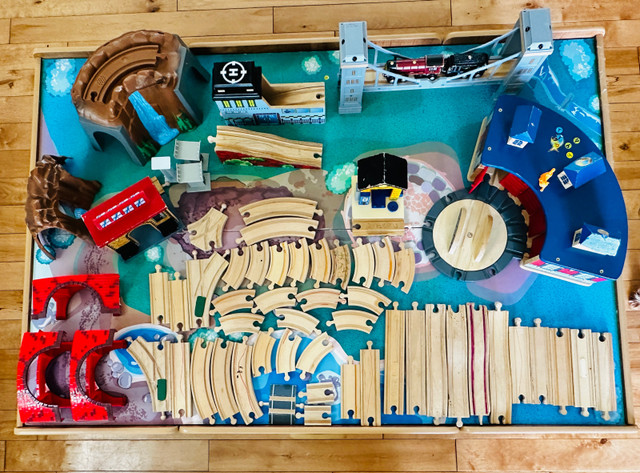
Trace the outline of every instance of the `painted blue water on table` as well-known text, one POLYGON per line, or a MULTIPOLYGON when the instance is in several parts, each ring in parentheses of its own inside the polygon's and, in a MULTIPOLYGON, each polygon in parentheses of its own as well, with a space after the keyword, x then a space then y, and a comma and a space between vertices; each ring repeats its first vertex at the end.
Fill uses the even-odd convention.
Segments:
MULTIPOLYGON (((338 179, 358 155, 374 150, 403 147, 428 142, 445 143, 459 161, 463 177, 466 172, 483 118, 493 109, 495 86, 462 87, 449 89, 364 94, 363 113, 359 115, 338 115, 338 63, 336 52, 319 51, 290 53, 212 55, 199 57, 203 66, 210 70, 214 62, 233 59, 241 61, 254 60, 270 83, 321 81, 326 85, 327 123, 322 125, 283 125, 276 128, 250 127, 255 131, 272 132, 290 139, 321 142, 324 146, 323 168, 338 179)), ((531 424, 624 424, 624 419, 619 338, 614 285, 607 281, 587 288, 531 274, 520 292, 504 307, 511 312, 511 325, 515 317, 522 318, 522 325, 531 326, 534 318, 541 318, 543 326, 587 329, 612 332, 614 347, 618 411, 607 423, 597 414, 584 418, 572 407, 564 417, 552 406, 516 405, 513 411, 513 422, 531 424)), ((93 150, 80 124, 69 94, 69 87, 83 63, 83 59, 44 60, 41 108, 49 135, 59 154, 72 157, 66 166, 71 173, 80 177, 99 180, 104 185, 97 199, 114 193, 152 173, 150 165, 138 166, 129 159, 117 143, 107 144, 103 153, 93 150)), ((601 131, 598 102, 597 69, 594 40, 583 40, 575 47, 568 41, 556 41, 555 51, 522 95, 564 114, 587 131, 594 141, 600 142, 601 131), (564 60, 560 51, 569 51, 572 60, 564 60)), ((490 304, 505 294, 477 291, 475 286, 440 275, 427 280, 416 281, 409 296, 388 284, 379 291, 400 303, 400 309, 409 309, 412 302, 456 304, 468 302, 490 304)), ((206 136, 215 133, 215 127, 223 123, 210 96, 210 86, 199 92, 205 120, 199 127, 181 135, 180 139, 202 141, 202 151, 211 155, 210 171, 213 177, 230 173, 251 176, 271 177, 289 171, 278 168, 246 168, 223 165, 214 157, 213 146, 207 143, 206 136)), ((118 262, 123 297, 127 305, 149 313, 147 274, 153 271, 158 258, 135 258, 128 262, 118 262)), ((373 340, 375 349, 384 346, 384 314, 375 325, 371 333, 329 331, 345 352, 359 359, 359 350, 366 348, 366 340, 373 340)), ((269 382, 285 382, 282 376, 274 373, 254 379, 259 400, 267 400, 269 382)), ((405 55, 415 57, 428 53, 459 52, 467 47, 398 48, 405 55)), ((383 416, 383 423, 429 423, 432 419, 416 416, 383 416)), ((326 357, 317 371, 330 379, 339 369, 339 363, 332 357, 326 357)), ((166 143, 157 155, 171 155, 173 143, 166 143)), ((323 324, 330 317, 328 312, 318 311, 314 314, 323 324)), ((334 422, 346 422, 340 419, 334 404, 334 422)), ((337 188, 344 183, 336 181, 337 188)), ((294 380, 302 387, 304 382, 294 380)))

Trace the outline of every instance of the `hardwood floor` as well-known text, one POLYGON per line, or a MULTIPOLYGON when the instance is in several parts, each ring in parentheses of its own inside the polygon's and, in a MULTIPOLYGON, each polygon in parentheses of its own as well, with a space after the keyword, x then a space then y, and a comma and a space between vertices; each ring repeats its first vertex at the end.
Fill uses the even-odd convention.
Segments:
MULTIPOLYGON (((31 53, 35 47, 78 45, 95 46, 126 31, 142 28, 154 28, 177 33, 190 42, 221 36, 262 38, 294 36, 335 31, 339 21, 367 19, 370 32, 432 31, 440 34, 461 29, 486 29, 511 27, 522 7, 550 6, 555 26, 604 26, 607 75, 615 166, 627 202, 631 236, 621 293, 627 295, 640 285, 640 212, 640 11, 636 0, 616 0, 596 2, 592 0, 440 0, 418 1, 371 0, 146 0, 0 0, 0 275, 0 467, 10 471, 350 471, 636 471, 640 470, 640 436, 614 435, 609 438, 563 434, 541 434, 536 438, 479 437, 469 434, 457 439, 444 436, 413 437, 368 435, 366 439, 335 438, 322 440, 277 438, 258 441, 243 437, 209 440, 190 435, 168 439, 101 440, 99 433, 87 438, 18 438, 13 433, 16 403, 15 386, 16 357, 19 346, 24 260, 24 239, 23 208, 28 173, 35 60, 31 53)), ((640 406, 640 312, 627 311, 635 404, 640 406)))

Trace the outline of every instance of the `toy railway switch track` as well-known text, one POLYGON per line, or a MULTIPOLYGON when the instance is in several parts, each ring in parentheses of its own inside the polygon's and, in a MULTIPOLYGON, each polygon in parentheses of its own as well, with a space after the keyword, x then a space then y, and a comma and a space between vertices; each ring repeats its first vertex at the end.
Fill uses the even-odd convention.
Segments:
POLYGON ((473 281, 492 277, 505 268, 514 257, 521 258, 526 249, 527 229, 521 210, 509 196, 506 191, 502 191, 485 181, 480 184, 471 195, 465 188, 450 194, 434 204, 427 216, 423 228, 423 244, 432 264, 442 273, 456 279, 473 281))

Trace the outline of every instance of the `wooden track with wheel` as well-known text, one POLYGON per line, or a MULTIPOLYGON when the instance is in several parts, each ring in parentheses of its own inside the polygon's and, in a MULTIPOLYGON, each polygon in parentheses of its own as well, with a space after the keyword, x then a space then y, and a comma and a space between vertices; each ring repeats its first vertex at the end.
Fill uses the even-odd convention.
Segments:
POLYGON ((296 217, 309 219, 313 218, 314 214, 322 215, 322 210, 317 209, 317 202, 309 199, 292 197, 277 197, 253 202, 238 209, 246 225, 249 225, 255 222, 267 219, 279 217, 296 217))
POLYGON ((319 222, 312 219, 292 217, 279 217, 257 222, 240 229, 241 237, 236 240, 238 244, 244 241, 248 245, 275 238, 294 237, 313 239, 319 222))

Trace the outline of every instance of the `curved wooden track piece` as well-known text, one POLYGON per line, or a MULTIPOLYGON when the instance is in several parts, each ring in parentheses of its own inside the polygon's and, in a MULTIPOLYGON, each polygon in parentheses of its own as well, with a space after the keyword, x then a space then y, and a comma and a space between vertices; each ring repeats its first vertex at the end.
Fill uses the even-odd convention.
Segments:
POLYGON ((260 325, 264 320, 264 316, 258 314, 242 312, 237 313, 231 313, 218 319, 220 326, 213 328, 217 331, 222 330, 227 336, 233 333, 258 333, 260 330, 260 325))
POLYGON ((197 337, 193 346, 193 350, 191 356, 191 389, 196 408, 199 414, 202 419, 209 419, 210 424, 214 422, 213 416, 218 412, 211 387, 211 356, 213 349, 213 342, 197 337))
POLYGON ((358 365, 355 364, 352 356, 348 356, 347 363, 341 365, 341 418, 349 420, 351 412, 351 418, 356 419, 360 419, 360 411, 359 407, 360 403, 358 372, 359 373, 358 365))
POLYGON ((287 275, 291 280, 291 287, 295 286, 297 282, 305 282, 308 278, 310 262, 310 257, 308 244, 306 238, 302 238, 296 241, 288 243, 289 255, 289 267, 287 275))
POLYGON ((248 245, 275 238, 294 237, 313 239, 319 222, 312 219, 292 217, 280 217, 257 222, 240 229, 241 237, 236 240, 237 244, 243 241, 248 245))
POLYGON ((367 333, 370 333, 374 325, 378 318, 378 316, 369 312, 346 309, 348 310, 335 311, 331 314, 333 319, 326 322, 326 326, 335 326, 337 331, 348 330, 356 330, 367 333), (367 325, 367 321, 371 321, 371 325, 367 325))
POLYGON ((229 288, 238 289, 244 281, 250 262, 250 251, 246 248, 239 248, 237 247, 230 250, 230 261, 227 270, 222 277, 222 280, 225 284, 222 289, 227 292, 229 288))
POLYGON ((240 311, 240 310, 253 308, 253 298, 255 295, 255 289, 243 289, 241 290, 231 291, 225 294, 216 297, 213 301, 214 308, 211 314, 217 313, 221 316, 224 316, 232 312, 240 311))
POLYGON ((285 329, 280 339, 276 354, 276 373, 284 375, 285 381, 290 379, 289 373, 296 370, 296 356, 298 347, 302 339, 296 335, 289 329, 285 329))
POLYGON ((405 245, 399 251, 395 252, 395 271, 391 283, 395 287, 400 287, 400 284, 403 283, 401 290, 406 293, 409 293, 411 287, 414 279, 415 271, 415 255, 413 250, 405 245))
POLYGON ((271 361, 272 353, 276 340, 271 335, 273 328, 269 328, 268 331, 263 331, 259 332, 254 345, 252 356, 252 373, 254 377, 269 373, 273 370, 271 361), (263 372, 259 371, 262 367, 263 372))
POLYGON ((391 304, 391 300, 375 290, 358 286, 348 286, 346 296, 348 303, 348 305, 361 307, 371 311, 379 315, 383 312, 385 307, 387 307, 391 304), (383 307, 379 307, 381 303, 383 307))
POLYGON ((262 410, 257 400, 253 385, 251 371, 251 358, 253 347, 243 343, 236 343, 233 352, 231 377, 234 397, 240 413, 245 425, 249 425, 256 419, 263 415, 262 410))
POLYGON ((335 309, 337 306, 342 294, 339 289, 325 288, 320 288, 316 289, 311 289, 295 295, 298 302, 307 301, 301 304, 302 309, 305 311, 321 308, 328 308, 335 309))
POLYGON ((327 333, 324 332, 317 337, 305 348, 296 364, 296 368, 302 371, 301 376, 300 374, 301 379, 305 379, 314 373, 318 365, 323 358, 332 351, 333 346, 327 333))
POLYGON ((379 286, 382 287, 385 281, 391 282, 395 273, 395 256, 392 243, 389 237, 387 235, 384 239, 372 245, 374 253, 375 266, 374 269, 374 277, 379 279, 379 286))
POLYGON ((232 383, 232 363, 234 350, 237 343, 229 341, 226 342, 226 347, 222 346, 223 340, 219 338, 214 341, 211 363, 211 383, 214 397, 218 408, 219 414, 222 420, 230 418, 231 425, 237 423, 234 415, 239 412, 239 408, 235 400, 232 383))
POLYGON ((317 202, 309 199, 292 197, 279 197, 256 201, 239 208, 239 211, 246 225, 249 225, 255 222, 270 218, 279 217, 298 217, 311 219, 315 214, 322 215, 322 211, 317 208, 317 202))
POLYGON ((352 247, 355 265, 352 277, 352 281, 357 284, 361 284, 366 287, 370 287, 373 279, 375 265, 375 261, 373 249, 371 243, 362 244, 362 240, 359 238, 356 240, 357 244, 352 247))
POLYGON ((263 285, 270 266, 270 250, 268 244, 254 244, 249 247, 250 257, 250 262, 245 277, 249 282, 248 287, 250 288, 263 285))
POLYGON ((282 308, 275 310, 275 313, 278 318, 277 325, 280 328, 288 328, 299 331, 308 336, 309 335, 316 330, 319 320, 311 315, 299 310, 282 308))
POLYGON ((208 318, 211 305, 211 301, 215 288, 219 281, 221 276, 228 266, 228 262, 219 254, 214 252, 210 258, 204 259, 195 259, 186 261, 186 272, 192 321, 190 329, 208 325, 208 318))
POLYGON ((341 282, 340 285, 344 291, 345 290, 351 277, 351 253, 348 245, 339 245, 339 240, 335 239, 334 242, 335 247, 331 251, 332 268, 331 273, 330 284, 334 285, 338 285, 338 280, 341 282))
POLYGON ((210 243, 213 243, 213 248, 220 248, 222 244, 222 236, 223 230, 228 218, 223 212, 226 208, 226 204, 222 204, 220 211, 212 207, 202 218, 192 223, 187 226, 190 242, 199 249, 205 251, 211 251, 211 247, 210 243))
POLYGON ((289 296, 297 294, 297 288, 284 287, 281 288, 270 290, 259 295, 254 298, 255 307, 251 310, 254 312, 259 312, 265 315, 275 309, 285 307, 293 307, 296 303, 296 299, 289 296))
POLYGON ((311 270, 309 276, 309 278, 316 281, 314 287, 319 288, 320 282, 329 283, 331 279, 332 262, 331 258, 332 254, 327 240, 323 238, 315 243, 309 244, 309 248, 311 259, 311 270))
POLYGON ((267 272, 265 276, 266 280, 270 281, 269 288, 272 289, 276 286, 282 286, 285 284, 290 265, 289 245, 285 243, 279 243, 269 247, 270 257, 270 264, 267 272))
POLYGON ((151 399, 152 411, 161 413, 164 419, 164 413, 172 410, 170 402, 171 398, 168 394, 167 384, 168 378, 166 352, 164 349, 160 349, 161 342, 147 342, 143 338, 139 337, 130 343, 127 351, 134 359, 142 371, 147 381, 151 399), (163 390, 158 389, 160 385, 165 385, 163 390))

